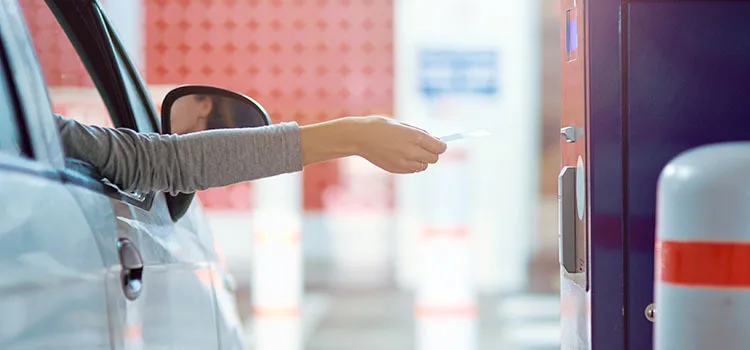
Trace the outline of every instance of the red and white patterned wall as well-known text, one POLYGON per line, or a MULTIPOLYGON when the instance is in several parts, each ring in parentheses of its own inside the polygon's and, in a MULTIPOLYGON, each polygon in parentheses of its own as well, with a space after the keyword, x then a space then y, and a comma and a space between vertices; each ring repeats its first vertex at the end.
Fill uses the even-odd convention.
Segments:
MULTIPOLYGON (((393 6, 390 0, 146 0, 146 79, 149 84, 176 84, 189 83, 217 85, 249 95, 265 106, 274 122, 293 121, 306 124, 348 115, 391 114, 393 109, 393 6)), ((309 167, 304 174, 304 204, 307 211, 323 210, 321 194, 327 188, 336 184, 338 175, 336 162, 309 167)), ((224 189, 213 190, 215 199, 225 198, 224 189)), ((210 203, 205 204, 210 208, 216 208, 210 203)))
POLYGON ((60 30, 60 26, 48 8, 44 1, 32 0, 20 0, 19 2, 23 11, 37 54, 47 84, 53 87, 67 86, 84 87, 94 87, 93 83, 86 73, 85 68, 64 33, 60 30))

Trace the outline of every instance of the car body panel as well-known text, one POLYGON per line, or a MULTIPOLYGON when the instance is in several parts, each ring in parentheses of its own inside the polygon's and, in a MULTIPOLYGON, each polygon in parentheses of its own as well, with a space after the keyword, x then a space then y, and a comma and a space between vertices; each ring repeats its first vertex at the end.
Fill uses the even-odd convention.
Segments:
POLYGON ((128 315, 135 314, 141 318, 143 341, 147 344, 159 347, 189 344, 193 348, 218 348, 214 295, 207 250, 200 240, 200 236, 171 221, 165 202, 159 199, 150 212, 133 207, 131 217, 119 216, 120 233, 126 232, 141 250, 144 266, 143 293, 139 299, 128 304, 128 315))
MULTIPOLYGON (((3 218, 0 222, 0 283, 0 348, 53 348, 104 349, 110 347, 108 313, 104 277, 106 268, 99 251, 96 236, 86 216, 53 170, 34 162, 0 154, 0 212, 3 218)), ((98 218, 99 223, 114 229, 113 214, 98 218)))
MULTIPOLYGON (((48 94, 29 34, 23 21, 24 15, 16 0, 0 0, 0 39, 19 104, 24 132, 31 140, 33 159, 0 154, 0 261, 11 267, 0 271, 0 348, 25 348, 29 347, 126 349, 131 348, 230 349, 243 348, 243 334, 232 289, 231 277, 221 265, 199 203, 195 201, 184 217, 175 223, 171 219, 163 193, 150 193, 149 205, 138 205, 139 194, 120 191, 105 183, 65 169, 66 162, 53 117, 48 94), (128 238, 137 249, 143 261, 142 292, 135 300, 128 300, 124 295, 117 241, 122 238, 128 238)), ((127 96, 131 118, 119 118, 134 124, 124 126, 151 132, 160 124, 155 121, 154 107, 130 59, 118 51, 119 40, 112 36, 112 45, 101 49, 114 51, 124 83, 110 84, 104 79, 105 89, 122 89, 113 95, 127 96)), ((93 0, 72 0, 81 6, 100 6, 93 0)), ((106 32, 106 17, 90 29, 106 32)), ((71 0, 49 0, 60 8, 70 6, 71 0)), ((97 64, 97 57, 86 56, 97 64)))

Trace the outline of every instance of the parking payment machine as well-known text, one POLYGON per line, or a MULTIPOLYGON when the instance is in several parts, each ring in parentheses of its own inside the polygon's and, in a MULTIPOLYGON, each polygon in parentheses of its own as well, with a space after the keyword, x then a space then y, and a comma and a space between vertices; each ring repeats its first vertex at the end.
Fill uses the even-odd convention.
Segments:
POLYGON ((562 69, 561 166, 559 180, 562 349, 643 350, 652 348, 653 317, 658 317, 659 306, 653 304, 656 191, 659 174, 668 161, 688 149, 707 144, 750 139, 750 1, 561 0, 561 65, 562 69))

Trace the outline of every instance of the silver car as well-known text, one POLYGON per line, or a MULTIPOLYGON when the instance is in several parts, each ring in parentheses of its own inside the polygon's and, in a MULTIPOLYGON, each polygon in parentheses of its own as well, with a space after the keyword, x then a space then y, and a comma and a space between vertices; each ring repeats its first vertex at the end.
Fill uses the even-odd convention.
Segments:
MULTIPOLYGON (((164 193, 127 193, 98 176, 96 170, 78 160, 66 159, 53 118, 49 95, 21 9, 16 0, 0 0, 0 349, 121 349, 138 348, 161 349, 241 349, 243 334, 231 286, 231 278, 221 267, 198 202, 189 195, 171 196, 164 193)), ((164 127, 144 85, 98 2, 91 0, 45 0, 95 82, 115 125, 146 132, 161 132, 164 127)), ((172 100, 191 92, 191 87, 180 87, 166 97, 172 100)), ((233 98, 243 98, 224 90, 200 87, 201 93, 214 92, 233 98)))

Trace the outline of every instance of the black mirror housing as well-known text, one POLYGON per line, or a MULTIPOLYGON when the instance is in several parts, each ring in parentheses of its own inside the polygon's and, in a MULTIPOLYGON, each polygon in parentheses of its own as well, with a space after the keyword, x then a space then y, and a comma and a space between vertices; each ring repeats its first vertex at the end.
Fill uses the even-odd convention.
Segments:
POLYGON ((238 128, 267 126, 271 124, 268 114, 258 102, 247 96, 228 90, 216 87, 199 85, 184 85, 171 90, 165 97, 161 107, 162 127, 162 132, 166 134, 181 134, 212 129, 238 128))
MULTIPOLYGON (((184 134, 207 130, 266 126, 271 124, 268 114, 260 104, 251 98, 232 91, 216 87, 200 85, 184 85, 171 90, 165 97, 161 107, 162 129, 162 134, 184 134)), ((194 197, 195 193, 185 193, 174 195, 166 193, 166 198, 171 218, 175 222, 185 215, 194 197)))

